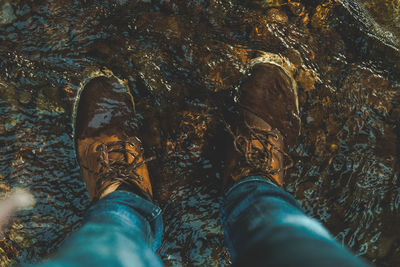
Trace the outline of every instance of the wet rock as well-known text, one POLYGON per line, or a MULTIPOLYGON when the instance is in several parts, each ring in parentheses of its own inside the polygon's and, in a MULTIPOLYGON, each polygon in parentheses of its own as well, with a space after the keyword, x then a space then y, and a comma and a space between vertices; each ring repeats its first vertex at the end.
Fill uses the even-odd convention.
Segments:
POLYGON ((59 100, 59 95, 58 88, 54 86, 48 85, 50 86, 43 86, 41 90, 40 91, 41 95, 42 93, 44 97, 46 97, 49 102, 55 102, 59 100))
POLYGON ((289 1, 288 6, 289 4, 290 10, 294 15, 299 16, 303 16, 307 13, 306 12, 304 5, 302 3, 294 1, 289 1))
POLYGON ((400 1, 396 0, 366 0, 362 2, 363 4, 374 17, 378 22, 385 26, 394 27, 400 32, 400 28, 399 24, 400 20, 400 1))
POLYGON ((55 115, 60 114, 65 112, 65 110, 60 101, 59 93, 57 87, 49 86, 45 86, 47 87, 42 88, 39 92, 37 100, 37 112, 41 115, 55 115))
POLYGON ((399 127, 400 127, 400 94, 398 93, 399 94, 395 95, 391 101, 390 119, 399 127))
POLYGON ((73 98, 74 94, 75 96, 75 92, 70 86, 66 86, 64 89, 65 95, 69 97, 69 98, 73 98))
POLYGON ((400 126, 400 106, 396 106, 398 107, 393 108, 391 112, 391 116, 390 116, 393 121, 398 125, 400 126))
POLYGON ((103 58, 101 59, 111 58, 113 54, 113 50, 107 42, 108 41, 96 39, 91 46, 89 53, 91 56, 98 57, 103 58))
POLYGON ((375 74, 371 69, 355 67, 348 70, 346 79, 344 81, 340 94, 338 95, 340 99, 344 99, 338 103, 351 109, 358 110, 365 105, 374 110, 375 113, 385 117, 389 115, 390 108, 392 104, 392 97, 394 93, 394 89, 390 85, 388 80, 380 75, 375 74), (346 102, 352 105, 345 104, 346 102))
POLYGON ((336 144, 331 144, 330 147, 329 146, 331 152, 334 153, 338 150, 339 146, 336 144))
POLYGON ((248 0, 243 2, 246 4, 252 7, 259 8, 278 7, 282 6, 282 5, 287 3, 287 0, 248 0))
POLYGON ((12 116, 10 117, 6 120, 4 124, 4 128, 6 132, 11 132, 17 124, 17 120, 12 116))
POLYGON ((291 63, 297 68, 298 68, 303 64, 303 60, 301 56, 300 52, 292 48, 289 48, 284 51, 283 55, 288 58, 291 63))
POLYGON ((319 131, 316 137, 315 146, 315 153, 317 156, 322 158, 325 154, 326 156, 326 138, 325 134, 321 131, 319 131))
POLYGON ((317 79, 317 75, 314 70, 310 69, 301 69, 299 73, 299 75, 297 75, 296 80, 304 89, 307 92, 315 89, 315 83, 317 79))
MULTIPOLYGON (((147 31, 151 30, 153 32, 165 37, 169 39, 181 38, 183 32, 185 27, 182 22, 183 21, 175 16, 168 16, 164 14, 157 12, 149 12, 147 13, 143 13, 140 17, 137 24, 135 26, 141 31, 147 31)), ((185 25, 188 26, 190 25, 185 25)))
POLYGON ((159 119, 160 115, 159 115, 158 111, 151 102, 147 101, 147 99, 142 99, 144 100, 136 102, 136 112, 140 111, 141 118, 143 116, 142 122, 140 128, 140 132, 141 140, 146 147, 160 148, 162 140, 161 133, 161 127, 159 119))
POLYGON ((3 25, 12 23, 16 18, 13 7, 11 6, 10 2, 6 1, 0 1, 1 8, 0 19, 0 25, 3 25))
MULTIPOLYGON (((227 59, 226 61, 219 64, 214 65, 212 69, 208 69, 209 73, 206 74, 210 82, 213 86, 215 92, 226 90, 230 90, 236 85, 237 85, 240 79, 243 78, 243 73, 240 73, 238 69, 233 67, 236 65, 227 59)), ((236 60, 245 61, 247 60, 244 56, 236 60)))
POLYGON ((278 47, 283 44, 282 43, 280 39, 272 33, 277 29, 279 28, 279 24, 270 24, 265 18, 264 21, 258 22, 256 22, 250 34, 250 40, 253 41, 257 41, 259 40, 265 43, 267 43, 273 47, 278 47))
POLYGON ((267 10, 267 20, 270 22, 279 23, 283 24, 288 22, 288 18, 286 14, 281 10, 274 8, 267 10))
POLYGON ((16 107, 19 106, 17 99, 18 99, 16 89, 14 86, 10 86, 0 81, 0 99, 7 103, 8 105, 16 107))
POLYGON ((320 5, 316 7, 315 12, 311 19, 311 23, 312 27, 317 28, 324 30, 328 30, 330 26, 329 25, 329 19, 333 14, 335 4, 330 1, 327 2, 329 3, 325 3, 320 5))
POLYGON ((382 132, 377 136, 377 141, 375 149, 375 154, 383 159, 388 158, 392 156, 393 158, 396 157, 396 152, 397 152, 395 144, 398 137, 393 128, 392 125, 385 124, 380 127, 382 132))
POLYGON ((335 116, 331 114, 327 120, 326 121, 326 129, 331 136, 336 136, 337 134, 341 129, 340 125, 338 123, 335 119, 335 116))
POLYGON ((146 86, 146 90, 149 90, 154 92, 171 91, 171 86, 165 78, 159 66, 162 64, 162 58, 158 57, 151 52, 153 51, 146 49, 138 50, 132 55, 132 59, 136 64, 136 68, 141 75, 143 75, 143 80, 146 86))
POLYGON ((19 96, 19 102, 22 104, 28 104, 31 100, 32 96, 32 92, 30 91, 26 91, 22 93, 19 96))
POLYGON ((8 238, 5 237, 0 240, 0 262, 3 263, 2 266, 11 266, 12 264, 11 260, 9 259, 15 259, 18 255, 19 257, 20 253, 14 245, 10 242, 9 238, 8 238))
MULTIPOLYGON (((2 183, 0 183, 0 193, 3 194, 4 194, 10 191, 11 189, 10 185, 2 183)), ((2 177, 4 176, 0 175, 0 179, 1 180, 3 180, 3 178, 1 178, 2 177)))

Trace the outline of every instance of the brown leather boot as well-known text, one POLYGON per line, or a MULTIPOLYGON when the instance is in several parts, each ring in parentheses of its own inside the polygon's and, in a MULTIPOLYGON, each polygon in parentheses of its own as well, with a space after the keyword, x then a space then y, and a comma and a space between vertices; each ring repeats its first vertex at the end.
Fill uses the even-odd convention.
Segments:
POLYGON ((237 120, 237 124, 230 131, 234 139, 232 146, 228 152, 224 177, 224 189, 228 189, 233 184, 245 177, 255 175, 259 175, 267 178, 282 187, 284 180, 284 171, 292 166, 291 158, 286 153, 288 145, 293 145, 299 133, 300 124, 298 106, 296 86, 293 79, 289 75, 282 67, 271 63, 259 63, 252 68, 249 77, 241 84, 239 102, 240 116, 237 120))
POLYGON ((80 92, 80 96, 75 104, 74 133, 74 139, 77 157, 83 179, 86 183, 89 195, 92 200, 97 200, 118 189, 134 192, 150 200, 152 199, 152 188, 146 164, 148 160, 144 160, 142 145, 137 136, 137 125, 134 120, 134 102, 128 88, 120 81, 113 77, 100 76, 89 81, 80 92))

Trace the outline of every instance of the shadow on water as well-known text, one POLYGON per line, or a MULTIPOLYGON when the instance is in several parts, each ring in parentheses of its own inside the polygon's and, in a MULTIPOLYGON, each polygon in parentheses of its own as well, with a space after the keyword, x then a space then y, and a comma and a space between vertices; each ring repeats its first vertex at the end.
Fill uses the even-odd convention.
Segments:
MULTIPOLYGON (((73 100, 82 80, 87 79, 91 73, 105 67, 128 81, 137 102, 147 153, 158 156, 149 166, 155 185, 155 195, 164 211, 165 233, 159 252, 166 266, 227 266, 231 260, 224 247, 222 231, 218 218, 220 178, 223 167, 225 133, 220 114, 231 120, 232 97, 249 61, 265 52, 278 53, 288 58, 296 68, 294 77, 298 83, 303 131, 298 144, 291 153, 296 163, 287 176, 286 189, 295 195, 309 214, 321 220, 341 243, 347 245, 356 253, 381 266, 400 265, 400 234, 398 229, 400 197, 399 129, 400 114, 399 53, 394 40, 365 26, 374 19, 374 4, 389 3, 384 0, 359 1, 361 9, 352 9, 342 1, 227 1, 208 0, 186 1, 109 1, 105 0, 69 1, 52 0, 24 1, 0 0, 0 39, 0 190, 3 195, 17 187, 28 188, 34 195, 38 204, 32 210, 20 212, 0 242, 0 261, 2 265, 14 262, 36 262, 54 252, 65 237, 78 228, 89 201, 74 158, 72 141, 71 114, 73 100)), ((398 38, 398 29, 386 21, 374 20, 374 24, 389 30, 398 38)), ((393 12, 393 22, 399 17, 393 12)))

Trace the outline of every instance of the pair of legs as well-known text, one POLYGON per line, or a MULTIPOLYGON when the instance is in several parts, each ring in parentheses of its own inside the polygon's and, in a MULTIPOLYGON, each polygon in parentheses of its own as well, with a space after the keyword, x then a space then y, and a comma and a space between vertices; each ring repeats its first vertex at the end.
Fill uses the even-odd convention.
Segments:
MULTIPOLYGON (((221 217, 224 229, 225 240, 235 266, 367 266, 337 243, 319 222, 304 214, 295 199, 279 187, 262 177, 253 176, 245 178, 233 186, 224 196, 223 205, 221 209, 221 217)), ((161 243, 162 231, 162 221, 160 208, 135 194, 125 191, 115 191, 100 200, 90 208, 84 220, 82 228, 68 238, 55 256, 40 266, 44 267, 69 266, 163 266, 155 251, 161 243)))
MULTIPOLYGON (((236 266, 366 266, 337 243, 320 223, 306 215, 293 197, 282 189, 285 170, 291 166, 290 158, 286 152, 288 145, 293 144, 298 131, 298 108, 295 85, 292 78, 283 68, 273 64, 256 64, 251 70, 251 74, 241 87, 240 107, 236 124, 228 129, 233 138, 231 149, 227 151, 226 169, 224 177, 223 203, 221 207, 221 219, 224 230, 226 245, 236 266)), ((86 214, 82 228, 68 238, 55 256, 40 266, 163 266, 155 252, 161 243, 163 227, 160 207, 154 204, 150 179, 146 164, 149 159, 144 158, 136 124, 133 119, 134 109, 133 98, 123 82, 113 77, 98 77, 87 83, 79 94, 79 100, 75 107, 74 133, 77 158, 93 204, 86 214)))

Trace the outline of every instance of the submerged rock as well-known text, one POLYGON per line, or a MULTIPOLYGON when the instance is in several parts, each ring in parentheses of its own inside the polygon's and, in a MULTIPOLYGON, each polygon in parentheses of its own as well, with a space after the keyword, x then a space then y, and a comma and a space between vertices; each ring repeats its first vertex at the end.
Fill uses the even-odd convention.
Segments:
POLYGON ((23 104, 28 104, 31 100, 32 96, 32 92, 30 91, 26 91, 22 93, 19 96, 19 102, 23 104))
POLYGON ((317 79, 317 75, 315 71, 311 69, 301 69, 298 76, 296 77, 296 81, 299 82, 306 92, 309 91, 314 90, 315 88, 315 84, 317 79))
POLYGON ((37 100, 37 106, 36 104, 38 114, 43 115, 56 115, 61 114, 65 112, 65 110, 60 101, 59 91, 57 87, 49 86, 44 86, 39 92, 37 100))
POLYGON ((11 6, 10 2, 4 1, 0 1, 1 8, 0 25, 3 25, 12 23, 16 18, 13 7, 11 6))
POLYGON ((285 0, 246 0, 248 1, 244 1, 244 3, 251 6, 260 8, 279 7, 285 4, 289 1, 285 0))
POLYGON ((0 100, 3 100, 7 105, 16 107, 19 105, 17 99, 18 99, 15 87, 7 84, 1 81, 0 82, 0 100))
POLYGON ((274 8, 270 9, 269 9, 267 13, 267 20, 271 22, 277 23, 281 23, 283 24, 288 22, 288 16, 281 10, 274 8))

